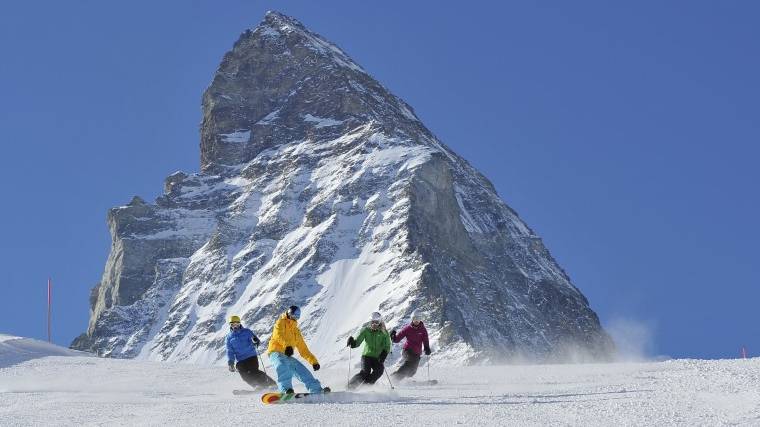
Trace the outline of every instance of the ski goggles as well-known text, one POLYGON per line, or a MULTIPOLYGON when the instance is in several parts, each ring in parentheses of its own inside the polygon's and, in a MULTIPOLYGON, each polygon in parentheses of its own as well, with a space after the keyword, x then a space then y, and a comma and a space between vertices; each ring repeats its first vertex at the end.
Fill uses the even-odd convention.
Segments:
POLYGON ((370 321, 370 326, 380 326, 381 324, 381 322, 379 321, 370 321))
POLYGON ((238 328, 242 326, 240 322, 231 322, 230 325, 230 327, 234 329, 238 328))

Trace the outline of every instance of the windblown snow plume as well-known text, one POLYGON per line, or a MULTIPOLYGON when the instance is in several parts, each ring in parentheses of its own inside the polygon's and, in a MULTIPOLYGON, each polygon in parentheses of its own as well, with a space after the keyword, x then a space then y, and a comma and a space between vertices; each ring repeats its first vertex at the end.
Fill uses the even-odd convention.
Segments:
POLYGON ((241 314, 244 323, 266 339, 276 316, 293 303, 303 307, 301 330, 323 364, 342 358, 345 339, 375 310, 382 312, 390 328, 405 322, 414 308, 423 313, 435 350, 462 364, 477 359, 493 361, 516 356, 539 360, 561 360, 568 348, 584 350, 589 357, 606 358, 614 347, 586 300, 542 244, 542 240, 499 197, 489 181, 443 144, 418 119, 410 106, 389 92, 340 49, 291 18, 271 11, 257 28, 246 31, 224 57, 203 97, 200 174, 175 173, 166 178, 164 194, 151 205, 136 196, 129 205, 111 209, 108 218, 113 244, 102 280, 92 291, 90 328, 71 345, 107 356, 216 363, 222 359, 226 315, 241 314))

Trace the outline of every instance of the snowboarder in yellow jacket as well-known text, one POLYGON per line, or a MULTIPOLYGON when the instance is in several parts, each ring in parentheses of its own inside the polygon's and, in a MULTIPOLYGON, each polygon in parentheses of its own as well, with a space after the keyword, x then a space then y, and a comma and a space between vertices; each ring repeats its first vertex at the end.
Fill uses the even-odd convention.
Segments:
POLYGON ((299 307, 291 306, 275 323, 267 350, 272 364, 276 371, 278 388, 281 393, 293 393, 292 379, 293 375, 304 384, 310 393, 328 392, 329 388, 323 389, 320 383, 303 364, 294 357, 294 348, 298 350, 299 354, 311 365, 314 371, 320 370, 320 366, 318 360, 309 350, 302 336, 297 324, 301 312, 299 307))

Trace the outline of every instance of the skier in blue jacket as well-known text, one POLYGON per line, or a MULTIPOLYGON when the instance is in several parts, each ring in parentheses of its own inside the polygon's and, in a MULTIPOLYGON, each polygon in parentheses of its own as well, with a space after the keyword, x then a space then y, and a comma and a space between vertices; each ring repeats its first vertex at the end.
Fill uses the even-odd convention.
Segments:
POLYGON ((230 330, 225 339, 228 361, 228 366, 231 373, 237 370, 244 381, 253 387, 263 387, 276 386, 275 382, 263 372, 259 370, 258 361, 258 354, 255 347, 260 344, 259 338, 249 329, 243 327, 238 316, 232 315, 229 322, 230 330))

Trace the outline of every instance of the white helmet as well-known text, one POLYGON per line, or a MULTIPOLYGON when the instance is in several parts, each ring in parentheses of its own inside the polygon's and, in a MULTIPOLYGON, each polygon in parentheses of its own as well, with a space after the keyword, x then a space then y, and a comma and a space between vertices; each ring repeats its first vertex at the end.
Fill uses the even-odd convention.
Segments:
POLYGON ((419 321, 421 320, 421 316, 419 312, 416 310, 414 310, 411 314, 411 319, 414 323, 414 321, 419 321))
POLYGON ((382 317, 380 313, 378 312, 372 312, 371 314, 370 321, 382 322, 382 317))

